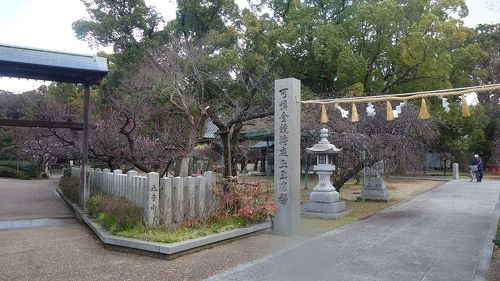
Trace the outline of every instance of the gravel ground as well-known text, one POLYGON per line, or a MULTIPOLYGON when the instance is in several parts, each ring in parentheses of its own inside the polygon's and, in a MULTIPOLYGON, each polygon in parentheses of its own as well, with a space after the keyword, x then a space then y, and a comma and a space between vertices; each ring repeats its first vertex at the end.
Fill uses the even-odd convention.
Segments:
POLYGON ((229 269, 237 265, 271 253, 296 241, 301 238, 290 238, 263 233, 251 236, 212 248, 179 257, 173 260, 169 260, 130 253, 121 252, 104 248, 87 228, 74 220, 62 225, 34 228, 7 230, 0 231, 0 280, 173 280, 201 280, 221 271, 229 269))
POLYGON ((56 180, 43 180, 23 181, 7 179, 0 179, 0 221, 45 218, 71 218, 62 220, 62 224, 31 228, 0 230, 0 281, 17 280, 200 280, 240 264, 271 253, 301 239, 273 235, 269 233, 261 233, 186 255, 170 260, 104 248, 94 234, 85 226, 78 223, 70 210, 61 199, 56 196, 54 191, 56 180))

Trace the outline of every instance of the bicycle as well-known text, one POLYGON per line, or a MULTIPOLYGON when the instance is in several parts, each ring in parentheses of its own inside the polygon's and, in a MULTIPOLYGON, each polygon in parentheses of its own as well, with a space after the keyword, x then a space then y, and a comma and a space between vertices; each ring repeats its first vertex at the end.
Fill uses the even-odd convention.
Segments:
POLYGON ((468 175, 470 179, 470 182, 474 182, 474 180, 475 178, 477 183, 477 178, 476 174, 478 169, 477 166, 478 165, 469 165, 469 175, 468 175))

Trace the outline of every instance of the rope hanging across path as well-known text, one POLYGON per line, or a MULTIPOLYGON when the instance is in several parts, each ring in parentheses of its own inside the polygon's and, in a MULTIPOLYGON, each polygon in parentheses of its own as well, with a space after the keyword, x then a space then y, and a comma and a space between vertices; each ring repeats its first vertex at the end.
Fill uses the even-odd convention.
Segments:
POLYGON ((394 119, 391 101, 405 102, 410 100, 421 99, 421 106, 419 116, 420 119, 426 119, 430 118, 426 103, 425 98, 438 97, 443 98, 449 96, 462 96, 462 112, 464 117, 470 116, 470 110, 465 98, 466 94, 474 93, 479 94, 490 93, 494 91, 500 91, 500 84, 495 84, 489 85, 462 88, 409 93, 389 95, 385 95, 362 97, 355 97, 331 99, 313 100, 308 100, 298 101, 299 103, 308 104, 321 104, 321 122, 325 124, 328 120, 325 105, 328 104, 352 103, 352 115, 351 122, 359 122, 359 117, 357 112, 356 103, 368 103, 370 104, 376 102, 386 102, 387 114, 387 121, 392 121, 394 119))
POLYGON ((489 93, 500 89, 500 84, 493 84, 495 85, 490 85, 470 87, 464 88, 430 91, 419 92, 400 94, 390 95, 370 96, 364 97, 342 98, 333 99, 311 100, 298 101, 299 103, 308 104, 323 104, 346 103, 366 103, 371 102, 394 101, 400 101, 402 102, 410 100, 423 98, 434 97, 456 96, 461 95, 472 93, 482 94, 483 93, 489 93))

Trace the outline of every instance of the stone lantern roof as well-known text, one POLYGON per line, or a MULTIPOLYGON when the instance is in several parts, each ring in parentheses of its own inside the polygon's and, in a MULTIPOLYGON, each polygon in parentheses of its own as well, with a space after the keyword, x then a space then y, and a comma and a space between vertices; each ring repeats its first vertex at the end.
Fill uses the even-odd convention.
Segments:
POLYGON ((320 130, 320 137, 321 137, 320 141, 310 148, 306 148, 306 152, 313 154, 320 154, 318 153, 325 154, 338 154, 342 149, 337 148, 337 147, 329 142, 327 138, 328 134, 328 129, 324 128, 320 130))

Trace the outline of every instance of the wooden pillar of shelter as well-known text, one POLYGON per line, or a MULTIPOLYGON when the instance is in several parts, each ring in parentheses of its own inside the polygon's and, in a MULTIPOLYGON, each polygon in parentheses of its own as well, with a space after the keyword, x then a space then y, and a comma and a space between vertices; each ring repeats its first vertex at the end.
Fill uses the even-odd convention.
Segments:
POLYGON ((88 155, 89 119, 89 110, 90 88, 90 83, 85 81, 84 86, 84 100, 83 125, 82 148, 82 161, 81 165, 80 188, 80 206, 86 210, 86 202, 88 201, 90 194, 90 188, 88 174, 89 167, 88 160, 88 155))

